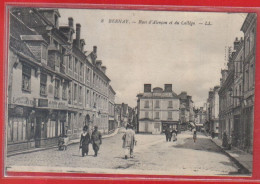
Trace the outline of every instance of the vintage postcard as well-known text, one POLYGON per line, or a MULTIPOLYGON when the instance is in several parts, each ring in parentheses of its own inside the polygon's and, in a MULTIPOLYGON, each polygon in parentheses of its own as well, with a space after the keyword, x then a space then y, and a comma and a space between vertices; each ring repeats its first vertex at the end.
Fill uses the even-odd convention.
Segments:
POLYGON ((8 45, 6 97, 5 146, 5 168, 7 172, 37 172, 92 173, 193 176, 251 176, 253 159, 254 102, 255 98, 256 25, 257 13, 171 11, 123 10, 21 7, 9 6, 8 11, 8 45))

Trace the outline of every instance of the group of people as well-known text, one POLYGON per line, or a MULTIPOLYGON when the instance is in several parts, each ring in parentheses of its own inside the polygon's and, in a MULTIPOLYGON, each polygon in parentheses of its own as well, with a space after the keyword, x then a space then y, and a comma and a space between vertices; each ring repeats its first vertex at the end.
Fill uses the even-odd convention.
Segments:
POLYGON ((88 126, 84 126, 83 129, 83 133, 81 134, 80 143, 80 149, 82 149, 82 157, 85 157, 83 156, 88 155, 89 149, 89 144, 92 144, 93 149, 95 153, 94 156, 96 157, 98 154, 99 149, 101 144, 102 144, 102 136, 100 132, 98 130, 98 126, 94 126, 94 130, 90 136, 90 134, 88 130, 88 126))
MULTIPOLYGON (((80 143, 80 149, 82 149, 82 157, 85 157, 83 156, 88 155, 89 149, 89 144, 92 144, 93 149, 95 153, 94 156, 96 157, 98 154, 99 149, 101 144, 102 144, 102 136, 100 132, 98 130, 98 126, 94 126, 94 130, 90 136, 90 134, 88 130, 88 126, 84 126, 83 129, 83 133, 81 134, 80 143)), ((135 139, 135 132, 132 125, 128 124, 126 127, 126 130, 122 138, 123 142, 123 146, 125 157, 126 160, 128 157, 129 154, 131 159, 132 157, 133 159, 133 151, 137 141, 135 139)))
POLYGON ((167 142, 171 142, 172 137, 173 139, 173 141, 177 141, 177 130, 176 129, 172 129, 169 127, 167 127, 166 131, 165 129, 166 140, 167 142))

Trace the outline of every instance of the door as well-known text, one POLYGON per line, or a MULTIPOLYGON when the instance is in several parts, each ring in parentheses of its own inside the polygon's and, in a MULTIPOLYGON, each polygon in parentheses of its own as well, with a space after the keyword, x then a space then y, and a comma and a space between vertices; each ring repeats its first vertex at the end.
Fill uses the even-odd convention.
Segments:
POLYGON ((145 132, 148 132, 149 123, 147 122, 145 122, 145 132))
POLYGON ((36 124, 35 139, 35 147, 38 148, 40 147, 41 133, 41 122, 42 118, 38 117, 36 117, 36 124))

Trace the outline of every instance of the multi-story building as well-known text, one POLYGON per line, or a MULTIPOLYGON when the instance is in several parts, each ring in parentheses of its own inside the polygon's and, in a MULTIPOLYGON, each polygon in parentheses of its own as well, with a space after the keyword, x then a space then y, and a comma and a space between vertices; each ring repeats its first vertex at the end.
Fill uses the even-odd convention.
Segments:
POLYGON ((254 97, 255 91, 255 66, 256 44, 256 23, 257 15, 254 13, 249 13, 246 18, 241 28, 241 32, 242 30, 244 34, 244 60, 243 75, 244 73, 243 97, 244 105, 242 115, 243 113, 244 131, 245 129, 244 137, 245 135, 244 145, 244 149, 250 152, 252 152, 253 148, 253 142, 254 114, 254 105, 255 99, 254 101, 255 95, 254 97))
POLYGON ((109 99, 108 97, 109 101, 108 105, 109 115, 109 131, 111 131, 115 130, 118 126, 118 124, 116 120, 115 119, 115 97, 116 93, 113 89, 112 86, 109 86, 109 99))
POLYGON ((73 18, 68 18, 68 26, 59 26, 59 19, 60 15, 58 9, 34 8, 13 8, 10 12, 10 38, 8 63, 9 67, 8 90, 8 113, 7 132, 8 152, 23 149, 29 149, 35 147, 42 147, 57 144, 58 136, 66 134, 72 138, 76 138, 80 135, 83 126, 87 124, 91 127, 96 124, 102 133, 108 133, 108 95, 110 79, 106 76, 106 67, 102 66, 102 62, 97 59, 97 47, 93 46, 93 51, 87 52, 84 50, 85 40, 80 38, 81 32, 81 25, 77 23, 74 31, 73 18), (72 38, 76 32, 75 39, 72 38))
POLYGON ((212 88, 209 92, 208 100, 208 105, 207 109, 208 111, 207 113, 208 117, 207 119, 209 123, 209 130, 211 133, 214 132, 214 135, 217 136, 218 136, 219 132, 219 97, 218 93, 220 86, 215 86, 213 90, 212 88))
POLYGON ((230 55, 228 65, 228 70, 222 70, 221 88, 219 92, 220 102, 220 126, 221 134, 226 131, 230 139, 229 139, 232 145, 249 152, 252 152, 253 148, 253 138, 254 116, 254 99, 255 77, 255 72, 256 28, 256 14, 252 13, 249 13, 246 18, 241 28, 244 34, 244 38, 239 39, 237 37, 234 42, 234 50, 230 55))
POLYGON ((234 67, 234 85, 232 90, 233 92, 232 96, 235 97, 235 96, 239 98, 233 98, 233 102, 234 106, 233 110, 234 116, 234 129, 232 137, 232 145, 235 146, 241 147, 243 143, 244 135, 244 127, 241 115, 242 111, 243 99, 242 101, 243 89, 243 75, 244 55, 244 41, 242 37, 240 40, 237 37, 234 42, 234 48, 235 52, 233 57, 234 67))
POLYGON ((189 122, 194 122, 195 118, 194 120, 193 104, 192 97, 188 95, 186 91, 182 91, 178 96, 180 100, 180 122, 182 126, 183 129, 186 129, 189 122))
POLYGON ((158 87, 151 89, 151 84, 144 84, 144 93, 142 93, 137 95, 138 99, 138 105, 137 103, 138 111, 138 131, 141 132, 146 133, 159 134, 163 132, 169 126, 173 128, 178 128, 179 120, 179 109, 180 105, 179 98, 176 93, 172 89, 172 84, 166 84, 164 89, 158 87))

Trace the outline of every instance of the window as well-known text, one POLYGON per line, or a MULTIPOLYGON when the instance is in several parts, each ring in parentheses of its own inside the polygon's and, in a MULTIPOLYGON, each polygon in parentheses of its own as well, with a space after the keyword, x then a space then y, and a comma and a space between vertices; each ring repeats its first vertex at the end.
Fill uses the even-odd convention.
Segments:
POLYGON ((78 73, 78 60, 79 59, 75 58, 75 62, 74 71, 76 73, 78 73))
POLYGON ((250 66, 250 70, 249 83, 250 83, 249 86, 251 89, 254 85, 254 66, 252 63, 250 66))
POLYGON ((89 90, 86 90, 86 91, 85 104, 89 104, 88 100, 89 98, 89 90))
POLYGON ((62 94, 62 99, 66 100, 67 98, 67 89, 68 83, 66 82, 63 83, 62 94))
POLYGON ((46 46, 42 45, 42 58, 43 60, 47 60, 47 54, 48 56, 47 52, 48 54, 46 46))
POLYGON ((55 87, 54 96, 55 98, 59 98, 60 82, 58 79, 55 79, 55 87))
POLYGON ((68 94, 68 103, 71 104, 71 100, 72 96, 71 97, 72 93, 72 88, 71 90, 72 86, 70 81, 69 85, 68 94))
POLYGON ((80 63, 80 76, 83 76, 83 63, 80 63))
POLYGON ((149 118, 149 112, 145 112, 145 118, 149 118))
POLYGON ((77 101, 77 84, 74 84, 74 101, 77 101))
POLYGON ((7 137, 8 142, 12 142, 25 141, 27 137, 26 130, 26 119, 24 118, 20 118, 16 117, 14 118, 10 118, 8 122, 7 132, 8 139, 7 137))
POLYGON ((22 68, 22 90, 27 91, 29 92, 31 89, 31 68, 29 66, 23 65, 22 68))
POLYGON ((159 119, 159 112, 156 112, 155 117, 155 119, 159 119))
POLYGON ((82 88, 83 87, 79 86, 79 102, 82 103, 82 88))
POLYGON ((155 107, 156 108, 160 108, 159 101, 160 100, 156 100, 155 107))
POLYGON ((40 77, 40 95, 45 96, 47 96, 47 75, 45 74, 41 74, 40 77))
POLYGON ((242 72, 242 63, 243 65, 242 55, 240 58, 240 72, 242 72))
POLYGON ((68 64, 69 69, 73 70, 72 69, 72 62, 73 58, 70 54, 68 64))
POLYGON ((168 108, 173 108, 173 106, 172 101, 168 101, 168 108))
POLYGON ((172 119, 172 112, 170 111, 168 111, 168 119, 172 119))
POLYGON ((145 101, 145 104, 144 108, 149 108, 149 101, 145 101))

